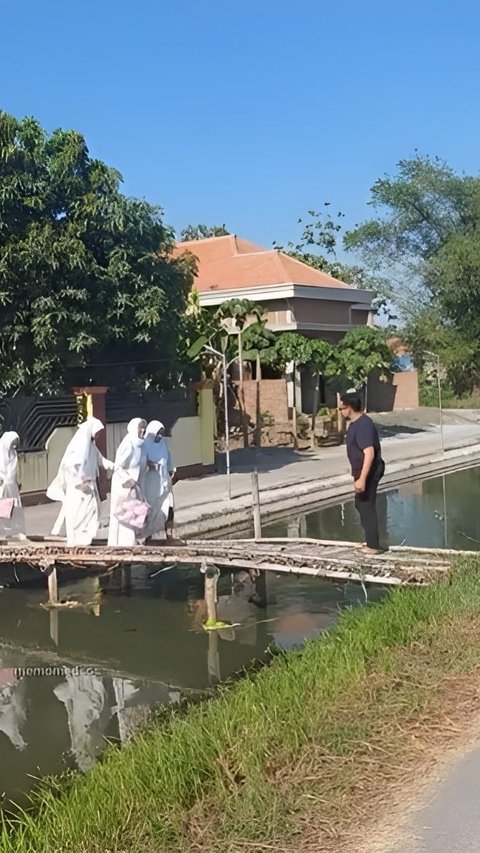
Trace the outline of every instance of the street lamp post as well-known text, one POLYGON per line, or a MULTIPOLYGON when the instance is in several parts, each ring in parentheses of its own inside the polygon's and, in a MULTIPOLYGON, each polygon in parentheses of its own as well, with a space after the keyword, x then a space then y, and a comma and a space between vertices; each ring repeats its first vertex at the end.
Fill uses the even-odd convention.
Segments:
POLYGON ((425 350, 425 354, 431 356, 436 360, 437 366, 437 387, 438 391, 439 411, 439 421, 441 444, 441 448, 443 454, 445 450, 443 422, 442 390, 441 383, 440 369, 441 365, 440 360, 440 355, 425 350))
POLYGON ((220 352, 209 345, 205 345, 204 349, 208 352, 217 356, 222 360, 223 382, 224 406, 225 440, 226 462, 227 486, 227 492, 229 500, 231 499, 231 479, 230 456, 229 416, 228 411, 228 397, 227 370, 226 351, 220 352))

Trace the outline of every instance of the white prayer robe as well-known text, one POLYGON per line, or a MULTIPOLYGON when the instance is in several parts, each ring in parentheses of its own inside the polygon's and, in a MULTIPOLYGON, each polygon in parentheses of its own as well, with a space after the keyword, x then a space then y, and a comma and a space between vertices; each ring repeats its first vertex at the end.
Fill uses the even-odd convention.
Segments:
POLYGON ((88 418, 79 428, 67 448, 60 464, 59 472, 47 491, 47 497, 53 500, 61 500, 66 529, 67 544, 71 546, 88 546, 96 536, 99 524, 100 502, 97 485, 98 468, 102 467, 106 470, 113 470, 113 464, 104 458, 93 441, 94 435, 103 428, 103 424, 95 418, 88 418))
POLYGON ((115 514, 117 502, 129 495, 128 481, 132 481, 138 485, 137 497, 142 496, 140 479, 142 471, 143 459, 142 449, 144 440, 138 437, 139 426, 142 422, 142 418, 135 418, 128 424, 127 434, 119 445, 115 458, 114 471, 112 478, 110 515, 108 546, 134 547, 137 540, 137 532, 118 521, 115 514))
POLYGON ((17 451, 14 443, 20 441, 17 432, 6 432, 0 438, 0 478, 2 482, 0 486, 0 498, 13 498, 15 503, 11 517, 7 519, 0 519, 0 538, 7 538, 15 536, 24 537, 25 533, 25 519, 17 480, 18 458, 17 451))
POLYGON ((173 494, 171 482, 171 475, 174 471, 169 448, 163 436, 157 443, 154 439, 163 426, 160 421, 153 421, 147 425, 145 442, 143 448, 143 460, 141 478, 143 495, 151 508, 147 519, 145 531, 146 538, 158 533, 165 535, 165 524, 167 520, 170 507, 173 507, 173 494), (151 468, 148 463, 154 463, 156 468, 151 468))

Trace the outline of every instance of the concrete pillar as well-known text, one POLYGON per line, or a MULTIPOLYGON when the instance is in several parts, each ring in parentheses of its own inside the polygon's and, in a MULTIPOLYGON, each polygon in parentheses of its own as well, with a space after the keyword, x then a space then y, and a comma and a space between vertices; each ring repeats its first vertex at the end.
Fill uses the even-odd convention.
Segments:
POLYGON ((211 382, 202 382, 194 385, 197 394, 198 404, 198 415, 200 419, 202 464, 204 468, 212 469, 215 462, 215 444, 214 446, 216 424, 214 398, 213 397, 213 387, 211 382))
POLYGON ((105 430, 96 436, 96 443, 102 455, 107 456, 106 413, 106 394, 109 388, 105 386, 80 386, 72 389, 77 399, 80 410, 86 417, 94 417, 100 419, 105 426, 105 430))

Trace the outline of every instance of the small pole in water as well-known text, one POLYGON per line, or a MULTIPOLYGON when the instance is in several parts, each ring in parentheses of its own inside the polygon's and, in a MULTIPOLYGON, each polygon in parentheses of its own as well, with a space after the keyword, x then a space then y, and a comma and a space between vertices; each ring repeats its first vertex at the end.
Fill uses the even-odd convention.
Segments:
POLYGON ((49 598, 48 600, 50 605, 54 605, 58 604, 58 589, 57 572, 55 564, 53 564, 48 574, 48 590, 49 598))
POLYGON ((251 476, 252 478, 252 505, 254 528, 254 539, 262 539, 260 503, 258 471, 255 469, 251 476))
POLYGON ((58 647, 59 641, 59 613, 57 608, 52 608, 49 613, 50 619, 50 636, 55 645, 58 647))
POLYGON ((220 575, 220 571, 218 567, 212 564, 209 566, 205 559, 202 564, 202 571, 205 575, 204 591, 204 595, 207 608, 207 623, 213 624, 217 622, 217 589, 218 579, 220 575))

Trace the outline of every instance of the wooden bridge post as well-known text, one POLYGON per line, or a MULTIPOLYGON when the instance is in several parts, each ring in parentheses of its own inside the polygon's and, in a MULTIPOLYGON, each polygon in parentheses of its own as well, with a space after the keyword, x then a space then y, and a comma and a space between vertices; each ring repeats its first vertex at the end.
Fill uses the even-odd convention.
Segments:
POLYGON ((208 671, 209 681, 210 684, 216 684, 220 682, 221 678, 220 661, 218 637, 218 631, 210 631, 208 637, 207 667, 208 671))
POLYGON ((54 644, 58 647, 59 641, 59 613, 57 608, 51 608, 49 612, 49 617, 50 637, 54 644))
POLYGON ((50 605, 58 605, 58 587, 57 572, 55 564, 53 564, 48 574, 48 592, 49 596, 48 601, 50 605))
POLYGON ((262 539, 261 520, 260 503, 259 484, 258 471, 255 469, 251 476, 252 480, 252 505, 254 528, 254 539, 262 539))
POLYGON ((217 622, 217 589, 218 579, 220 575, 220 569, 215 565, 207 565, 205 560, 201 567, 205 575, 204 594, 207 609, 207 621, 217 622))
POLYGON ((266 607, 267 603, 267 571, 260 571, 258 576, 255 581, 255 589, 256 603, 261 607, 266 607))

